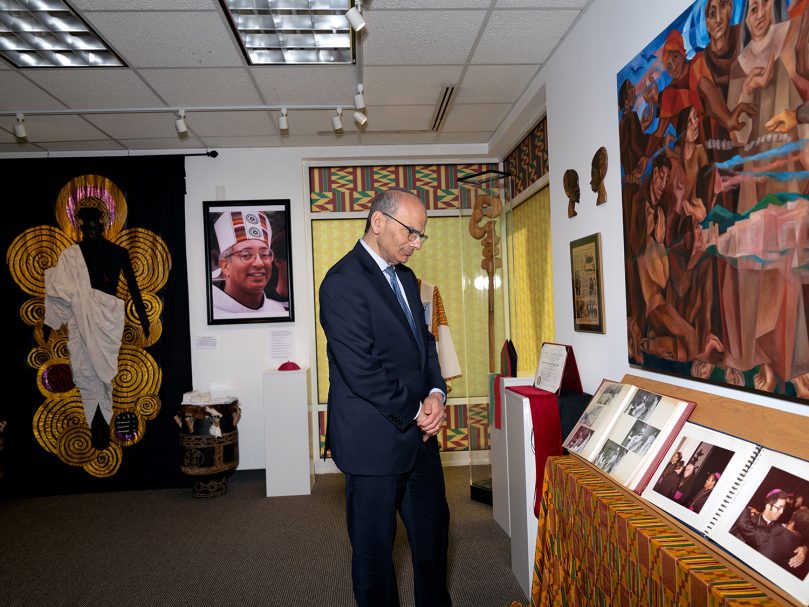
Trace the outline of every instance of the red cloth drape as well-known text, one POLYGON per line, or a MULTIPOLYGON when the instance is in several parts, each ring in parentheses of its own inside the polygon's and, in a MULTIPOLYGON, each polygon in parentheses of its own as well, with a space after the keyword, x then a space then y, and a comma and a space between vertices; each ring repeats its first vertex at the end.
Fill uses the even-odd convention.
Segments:
POLYGON ((536 463, 536 478, 534 504, 534 514, 538 517, 545 465, 548 457, 563 454, 562 446, 561 423, 557 395, 531 386, 515 386, 508 389, 529 399, 533 430, 533 447, 536 463))
POLYGON ((494 400, 494 427, 497 429, 501 429, 502 423, 502 405, 500 395, 501 375, 496 375, 494 378, 493 388, 494 400))

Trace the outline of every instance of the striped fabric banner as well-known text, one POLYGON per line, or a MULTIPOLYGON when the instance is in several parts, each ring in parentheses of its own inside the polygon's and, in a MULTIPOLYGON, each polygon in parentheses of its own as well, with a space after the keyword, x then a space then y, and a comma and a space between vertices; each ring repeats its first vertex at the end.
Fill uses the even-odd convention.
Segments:
POLYGON ((459 179, 465 176, 499 168, 494 164, 467 164, 463 165, 395 165, 348 167, 311 167, 310 172, 310 205, 312 213, 367 211, 372 196, 391 187, 400 187, 413 193, 423 200, 429 210, 456 209, 470 206, 462 198, 459 179))
POLYGON ((544 116, 539 122, 513 150, 509 153, 504 161, 504 170, 513 176, 513 190, 508 197, 509 200, 515 198, 549 171, 549 163, 547 141, 547 120, 544 116))

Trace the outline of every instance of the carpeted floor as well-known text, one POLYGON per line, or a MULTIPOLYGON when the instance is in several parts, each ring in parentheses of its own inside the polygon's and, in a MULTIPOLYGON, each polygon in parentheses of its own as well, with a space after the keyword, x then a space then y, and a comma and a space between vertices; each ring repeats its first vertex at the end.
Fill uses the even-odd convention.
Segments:
MULTIPOLYGON (((58 605, 83 606, 173 605, 305 606, 353 607, 350 577, 350 550, 344 520, 343 475, 318 475, 312 496, 265 498, 264 471, 247 471, 231 476, 228 495, 207 499, 193 499, 190 489, 88 494, 0 501, 0 605, 29 607, 58 605)), ((469 500, 469 468, 448 466, 445 470, 452 519, 450 533, 449 584, 455 607, 508 607, 513 600, 527 600, 510 570, 510 540, 492 518, 491 507, 469 500)), ((405 532, 400 528, 395 549, 402 607, 413 606, 412 571, 405 532)))

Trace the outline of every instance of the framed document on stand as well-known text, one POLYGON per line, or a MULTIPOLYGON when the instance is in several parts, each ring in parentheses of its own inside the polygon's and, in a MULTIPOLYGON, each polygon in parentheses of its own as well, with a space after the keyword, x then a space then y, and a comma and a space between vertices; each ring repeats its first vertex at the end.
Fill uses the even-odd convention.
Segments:
POLYGON ((561 389, 576 393, 582 393, 581 382, 572 346, 548 342, 544 342, 542 346, 533 385, 539 389, 559 395, 561 389))

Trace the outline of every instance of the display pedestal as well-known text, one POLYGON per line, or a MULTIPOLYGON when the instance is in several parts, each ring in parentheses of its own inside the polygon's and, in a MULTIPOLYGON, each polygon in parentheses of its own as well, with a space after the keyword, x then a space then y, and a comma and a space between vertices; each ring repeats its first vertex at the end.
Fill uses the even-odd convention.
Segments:
POLYGON ((558 402, 555 394, 528 386, 507 388, 505 406, 508 429, 507 439, 512 571, 526 596, 530 595, 538 520, 534 512, 534 503, 537 481, 537 450, 535 446, 535 425, 532 407, 548 413, 551 419, 541 423, 536 429, 536 444, 543 445, 538 452, 546 452, 548 437, 553 436, 553 443, 558 447, 550 450, 561 454, 561 434, 559 424, 558 402))
POLYGON ((531 385, 534 377, 530 377, 501 377, 499 383, 499 397, 501 406, 500 425, 498 429, 494 423, 490 428, 490 451, 492 478, 492 496, 493 516, 498 525, 511 537, 509 486, 508 432, 508 412, 505 408, 506 392, 506 387, 531 385))
POLYGON ((309 372, 307 368, 286 371, 268 370, 263 373, 263 395, 265 422, 266 490, 267 497, 277 496, 310 495, 314 482, 314 469, 313 446, 311 442, 312 410, 309 395, 309 372))

